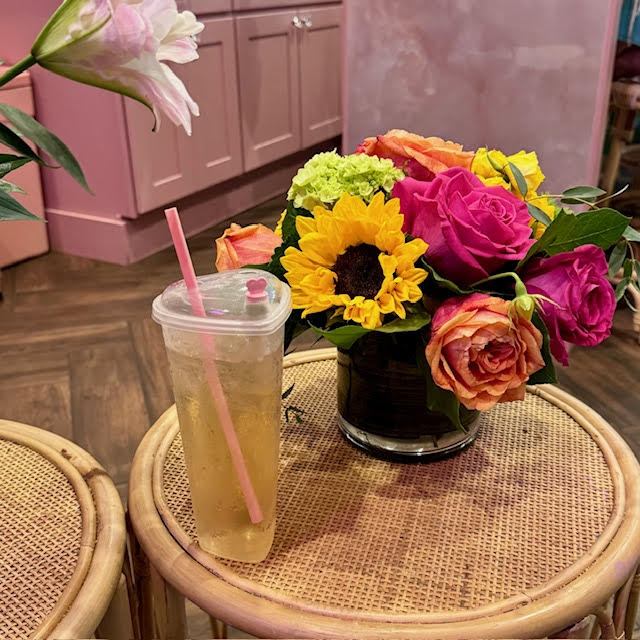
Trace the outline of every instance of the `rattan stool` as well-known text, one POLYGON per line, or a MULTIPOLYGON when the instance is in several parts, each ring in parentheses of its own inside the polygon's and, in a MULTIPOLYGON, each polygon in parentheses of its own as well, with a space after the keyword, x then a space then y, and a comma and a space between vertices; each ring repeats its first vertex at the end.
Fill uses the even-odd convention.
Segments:
POLYGON ((469 449, 452 458, 424 465, 399 464, 375 460, 346 443, 339 435, 335 415, 335 351, 331 349, 295 354, 285 359, 284 386, 296 385, 285 403, 304 409, 303 423, 283 421, 276 537, 269 557, 260 564, 246 564, 213 558, 198 547, 175 408, 169 409, 150 430, 137 451, 131 471, 129 503, 130 516, 141 553, 151 563, 144 604, 148 634, 152 633, 149 594, 154 591, 159 636, 183 639, 183 595, 216 618, 259 637, 420 638, 535 638, 552 635, 594 613, 605 638, 616 638, 632 627, 640 585, 632 583, 640 558, 640 467, 627 445, 601 417, 569 395, 549 385, 530 389, 525 402, 502 404, 483 415, 479 438, 469 449))
POLYGON ((105 620, 105 637, 111 637, 114 629, 128 631, 131 627, 128 605, 113 596, 122 581, 123 563, 126 535, 122 503, 112 481, 102 467, 84 450, 65 439, 44 430, 14 422, 0 420, 0 639, 91 638, 109 609, 118 620, 105 620))

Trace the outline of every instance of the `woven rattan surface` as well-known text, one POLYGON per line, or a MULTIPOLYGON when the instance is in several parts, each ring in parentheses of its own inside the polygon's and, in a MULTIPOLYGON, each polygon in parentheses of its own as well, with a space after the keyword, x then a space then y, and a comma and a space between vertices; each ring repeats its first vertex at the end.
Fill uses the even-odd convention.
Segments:
MULTIPOLYGON (((268 559, 256 565, 219 560, 198 552, 198 560, 226 582, 273 601, 308 611, 365 620, 411 620, 435 614, 452 615, 527 603, 559 587, 586 568, 611 539, 619 523, 616 505, 621 501, 614 460, 606 456, 588 431, 556 404, 528 392, 526 402, 502 404, 483 415, 479 438, 470 448, 454 458, 425 465, 406 465, 375 460, 349 445, 337 433, 335 394, 335 360, 331 357, 286 368, 283 386, 296 385, 286 402, 305 410, 303 424, 283 422, 276 539, 268 559)), ((153 496, 168 528, 187 550, 196 537, 180 436, 175 424, 161 445, 155 469, 163 487, 153 496)))
POLYGON ((59 601, 77 568, 83 532, 83 520, 79 500, 67 474, 39 452, 22 443, 5 439, 0 436, 0 638, 27 638, 45 621, 59 601))

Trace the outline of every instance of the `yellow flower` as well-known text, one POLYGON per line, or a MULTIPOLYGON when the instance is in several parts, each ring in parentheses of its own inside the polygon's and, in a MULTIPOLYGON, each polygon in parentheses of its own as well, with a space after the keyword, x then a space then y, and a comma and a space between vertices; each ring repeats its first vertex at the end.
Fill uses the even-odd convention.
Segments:
POLYGON ((368 329, 375 329, 382 325, 384 315, 393 313, 401 318, 407 317, 403 302, 416 303, 423 296, 419 286, 427 276, 426 271, 415 267, 415 263, 426 251, 427 245, 421 238, 406 242, 402 228, 404 217, 399 211, 399 199, 393 199, 385 203, 383 194, 378 193, 368 205, 358 197, 343 194, 331 211, 315 206, 313 217, 297 216, 296 227, 300 236, 299 249, 290 246, 281 259, 292 293, 293 308, 303 309, 302 317, 335 307, 345 321, 355 322, 368 329))
MULTIPOLYGON (((555 217, 556 213, 556 208, 553 200, 543 195, 539 197, 535 192, 529 199, 530 203, 545 212, 552 221, 555 217)), ((546 229, 546 227, 543 223, 536 220, 532 216, 529 225, 533 230, 533 235, 536 239, 540 238, 546 229)))
POLYGON ((276 235, 282 237, 282 228, 283 222, 287 212, 286 208, 282 213, 277 223, 276 227, 274 231, 276 235))
POLYGON ((528 200, 536 194, 537 189, 543 181, 545 177, 539 166, 536 152, 526 152, 522 150, 515 154, 508 156, 498 150, 489 151, 485 148, 479 148, 476 153, 470 170, 489 186, 503 186, 520 198, 528 200), (519 190, 511 169, 508 164, 513 163, 521 172, 527 183, 527 194, 521 194, 519 190), (505 169, 506 177, 492 165, 505 169))

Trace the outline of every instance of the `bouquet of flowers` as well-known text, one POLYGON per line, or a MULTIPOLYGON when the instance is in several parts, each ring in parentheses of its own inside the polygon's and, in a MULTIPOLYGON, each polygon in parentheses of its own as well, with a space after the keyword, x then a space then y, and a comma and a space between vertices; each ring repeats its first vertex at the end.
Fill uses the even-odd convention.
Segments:
POLYGON ((567 342, 592 347, 610 335, 614 310, 629 286, 638 286, 639 263, 634 259, 630 242, 640 238, 624 215, 601 204, 607 195, 599 188, 583 186, 570 188, 559 194, 542 193, 543 175, 535 152, 519 152, 508 156, 498 150, 464 151, 462 145, 435 137, 426 138, 400 130, 392 130, 383 135, 364 140, 353 155, 341 156, 335 152, 316 154, 293 178, 286 208, 274 232, 261 225, 231 226, 217 242, 219 270, 252 265, 272 272, 291 286, 294 311, 287 327, 287 341, 309 328, 346 351, 369 333, 410 333, 416 341, 416 357, 427 380, 429 410, 444 414, 460 429, 460 405, 470 410, 486 410, 501 402, 524 399, 525 384, 556 382, 553 358, 563 365, 568 365, 567 342), (615 289, 608 278, 622 270, 623 277, 615 289))

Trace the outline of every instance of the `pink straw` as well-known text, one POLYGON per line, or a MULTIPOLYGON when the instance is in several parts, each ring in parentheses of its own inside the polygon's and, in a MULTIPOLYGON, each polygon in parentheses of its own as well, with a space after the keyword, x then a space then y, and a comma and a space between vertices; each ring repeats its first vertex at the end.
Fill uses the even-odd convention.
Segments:
MULTIPOLYGON (((204 356, 204 366, 214 402, 235 470, 236 474, 247 508, 252 523, 256 524, 262 521, 263 517, 257 497, 253 488, 227 403, 214 362, 215 358, 215 348, 211 334, 200 333, 204 356)), ((177 209, 175 207, 164 210, 187 290, 189 294, 191 306, 194 314, 200 317, 207 317, 198 286, 196 276, 177 209)))

